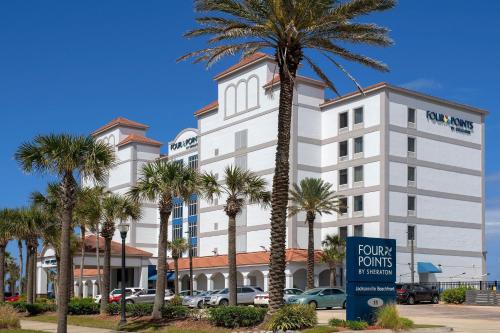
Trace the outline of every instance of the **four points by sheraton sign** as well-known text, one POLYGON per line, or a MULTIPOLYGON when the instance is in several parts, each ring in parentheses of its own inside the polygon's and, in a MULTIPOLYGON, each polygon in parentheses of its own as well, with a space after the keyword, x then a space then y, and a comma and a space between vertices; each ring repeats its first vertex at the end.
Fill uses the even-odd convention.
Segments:
POLYGON ((197 145, 198 141, 198 137, 196 136, 194 136, 181 141, 171 143, 170 146, 170 150, 174 151, 175 150, 182 148, 191 148, 197 145))
POLYGON ((472 121, 462 119, 462 118, 450 116, 445 114, 431 111, 426 111, 426 118, 431 121, 445 125, 450 126, 451 130, 457 132, 467 134, 471 134, 474 128, 474 125, 472 121))

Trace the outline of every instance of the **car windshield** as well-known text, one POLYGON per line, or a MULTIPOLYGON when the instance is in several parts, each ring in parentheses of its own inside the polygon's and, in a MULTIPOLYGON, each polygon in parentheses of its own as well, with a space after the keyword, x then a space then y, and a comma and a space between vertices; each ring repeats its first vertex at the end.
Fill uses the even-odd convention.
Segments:
POLYGON ((302 294, 307 295, 316 295, 322 291, 324 289, 311 289, 306 291, 302 294))
POLYGON ((229 289, 225 288, 221 290, 216 294, 227 294, 228 292, 228 290, 229 289))
POLYGON ((120 289, 116 289, 112 291, 111 294, 112 295, 116 295, 121 294, 121 290, 120 289))

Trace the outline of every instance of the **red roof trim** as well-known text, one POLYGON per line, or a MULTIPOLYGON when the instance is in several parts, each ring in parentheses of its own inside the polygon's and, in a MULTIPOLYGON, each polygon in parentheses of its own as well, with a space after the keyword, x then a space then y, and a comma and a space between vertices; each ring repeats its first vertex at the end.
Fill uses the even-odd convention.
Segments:
POLYGON ((265 53, 259 52, 256 53, 248 57, 241 60, 241 61, 218 74, 214 77, 214 80, 218 80, 236 71, 251 65, 265 59, 273 61, 275 60, 272 57, 265 53))
POLYGON ((130 134, 118 143, 117 146, 123 146, 130 143, 139 143, 148 145, 161 147, 162 143, 158 141, 151 139, 141 135, 135 134, 130 134))
POLYGON ((90 133, 94 136, 105 131, 115 127, 118 126, 122 126, 134 128, 141 129, 145 130, 149 128, 147 125, 127 119, 123 117, 117 117, 105 125, 90 133))
POLYGON ((207 105, 194 112, 195 117, 196 116, 218 109, 218 101, 216 100, 207 105))
MULTIPOLYGON (((296 78, 297 82, 302 83, 306 83, 324 88, 328 86, 323 82, 322 81, 303 76, 297 76, 296 78)), ((262 87, 266 89, 273 87, 279 84, 280 82, 280 78, 278 74, 276 74, 276 75, 262 87)))

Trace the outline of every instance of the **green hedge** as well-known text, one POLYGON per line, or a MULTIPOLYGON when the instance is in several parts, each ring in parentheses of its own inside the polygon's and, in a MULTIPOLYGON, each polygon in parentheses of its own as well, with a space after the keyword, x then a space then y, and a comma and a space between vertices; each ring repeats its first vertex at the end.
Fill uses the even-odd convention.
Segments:
POLYGON ((465 302, 466 295, 466 291, 468 290, 472 290, 474 288, 463 286, 465 287, 460 287, 456 288, 448 289, 441 293, 441 298, 444 302, 454 304, 461 304, 465 302))
MULTIPOLYGON (((166 305, 161 310, 163 318, 171 320, 176 319, 184 319, 189 315, 191 310, 186 307, 182 306, 178 306, 166 305)), ((151 315, 153 308, 153 303, 142 303, 138 304, 126 304, 126 312, 128 316, 134 317, 138 317, 147 316, 151 315)), ((108 304, 107 309, 107 313, 110 315, 116 315, 120 314, 121 308, 121 304, 108 304)))
POLYGON ((191 310, 187 307, 180 305, 166 305, 161 309, 162 317, 165 319, 172 320, 179 319, 183 319, 187 318, 190 314, 192 310, 191 310))
POLYGON ((363 330, 367 329, 369 325, 368 324, 366 321, 352 321, 348 320, 347 322, 346 320, 346 327, 352 330, 363 330))
POLYGON ((313 307, 308 305, 293 304, 291 305, 286 305, 279 309, 270 319, 268 323, 267 328, 272 331, 277 331, 300 330, 306 328, 315 326, 317 323, 317 316, 316 311, 313 307))
POLYGON ((14 302, 10 303, 11 306, 19 312, 24 312, 29 314, 30 315, 37 315, 46 312, 52 311, 56 311, 57 308, 55 304, 47 303, 38 303, 28 304, 27 302, 23 301, 16 301, 18 302, 14 302))
POLYGON ((223 307, 210 308, 208 311, 208 318, 211 323, 217 326, 231 328, 255 326, 263 322, 264 319, 267 312, 266 308, 238 306, 227 306, 223 307))
POLYGON ((94 302, 93 298, 72 298, 68 305, 68 313, 74 315, 86 315, 99 314, 100 310, 100 305, 94 302))

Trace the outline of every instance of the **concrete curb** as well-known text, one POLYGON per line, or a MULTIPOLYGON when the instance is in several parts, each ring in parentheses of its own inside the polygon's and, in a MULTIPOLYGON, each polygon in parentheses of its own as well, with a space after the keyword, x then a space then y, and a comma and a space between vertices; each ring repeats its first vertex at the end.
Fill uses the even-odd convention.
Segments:
MULTIPOLYGON (((405 331, 400 331, 398 332, 415 333, 440 333, 453 332, 453 328, 449 327, 433 327, 429 328, 418 328, 405 331)), ((390 329, 379 329, 377 330, 360 330, 354 331, 350 330, 344 331, 340 331, 340 333, 357 333, 362 332, 383 333, 392 333, 397 332, 390 329)))

